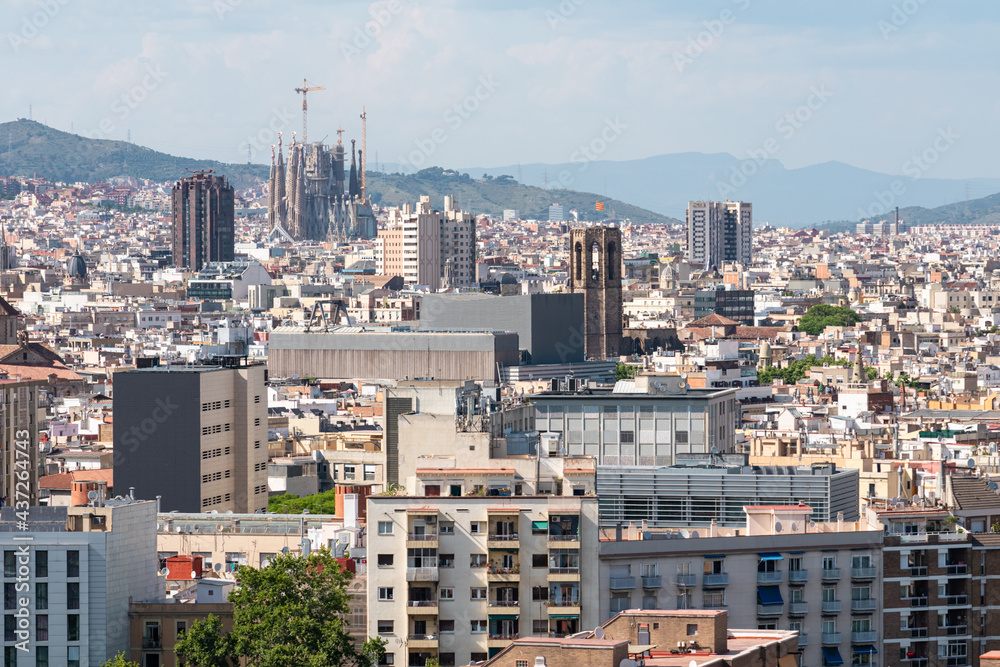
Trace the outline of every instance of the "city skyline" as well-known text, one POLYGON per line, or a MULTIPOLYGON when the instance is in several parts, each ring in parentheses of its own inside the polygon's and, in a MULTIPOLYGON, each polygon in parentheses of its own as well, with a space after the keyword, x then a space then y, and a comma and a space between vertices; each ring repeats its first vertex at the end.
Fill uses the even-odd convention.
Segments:
POLYGON ((43 4, 12 0, 3 3, 9 19, 3 47, 13 68, 43 74, 48 85, 36 86, 27 75, 9 83, 0 110, 5 120, 28 116, 62 130, 99 138, 124 139, 172 154, 234 162, 267 163, 277 131, 301 133, 301 98, 293 89, 304 79, 326 89, 309 93, 311 136, 331 142, 342 125, 349 136, 359 136, 362 106, 368 110, 371 165, 388 164, 407 170, 436 165, 458 168, 540 162, 621 161, 682 152, 728 153, 742 159, 765 154, 790 168, 835 161, 886 173, 941 178, 998 177, 1000 170, 988 160, 997 140, 987 129, 999 102, 986 70, 993 48, 988 38, 997 18, 997 8, 981 2, 963 6, 962 16, 950 5, 921 2, 840 3, 837 7, 761 6, 748 0, 668 7, 637 1, 609 7, 582 0, 542 3, 485 3, 472 8, 447 2, 301 3, 281 17, 248 0, 220 0, 138 8, 114 3, 100 15, 63 0, 43 4), (933 161, 920 158, 943 133, 953 140, 933 161))

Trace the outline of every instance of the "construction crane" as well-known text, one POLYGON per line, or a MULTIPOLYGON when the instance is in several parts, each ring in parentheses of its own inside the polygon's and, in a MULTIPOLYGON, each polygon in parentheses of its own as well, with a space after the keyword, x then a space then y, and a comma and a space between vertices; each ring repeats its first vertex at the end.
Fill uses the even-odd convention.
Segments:
POLYGON ((302 94, 303 133, 302 136, 302 141, 304 145, 307 141, 307 93, 311 91, 325 90, 325 87, 319 86, 310 87, 305 79, 303 79, 303 86, 300 88, 295 88, 295 92, 302 94))
POLYGON ((366 111, 363 105, 363 110, 360 116, 362 123, 362 158, 360 168, 361 166, 361 178, 360 187, 362 198, 364 198, 366 194, 366 177, 365 175, 368 156, 366 144, 366 111))

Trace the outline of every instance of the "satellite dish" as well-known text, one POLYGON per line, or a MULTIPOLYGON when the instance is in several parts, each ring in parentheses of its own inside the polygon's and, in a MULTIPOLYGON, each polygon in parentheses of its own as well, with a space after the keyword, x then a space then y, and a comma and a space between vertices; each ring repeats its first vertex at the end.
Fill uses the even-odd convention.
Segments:
POLYGON ((289 547, 286 546, 281 549, 282 554, 287 555, 290 551, 289 547))
POLYGON ((184 532, 192 532, 190 524, 184 526, 184 532))
POLYGON ((895 505, 898 501, 898 497, 894 496, 891 500, 891 504, 895 505))
POLYGON ((96 490, 92 490, 88 492, 88 499, 91 500, 95 500, 98 498, 98 494, 96 490))
POLYGON ((603 627, 597 626, 594 631, 594 637, 598 639, 605 639, 605 632, 603 627))
POLYGON ((162 576, 169 576, 169 569, 165 567, 158 572, 162 576))
POLYGON ((997 482, 991 482, 988 484, 988 488, 992 490, 997 490, 998 486, 997 482))
POLYGON ((681 373, 680 376, 682 380, 686 380, 688 378, 688 374, 685 372, 683 373, 681 373))
POLYGON ((182 531, 182 527, 180 526, 176 526, 173 530, 177 533, 181 533, 182 531))
POLYGON ((774 524, 774 532, 779 533, 784 529, 784 526, 782 526, 780 521, 775 521, 774 524))
POLYGON ((667 531, 665 534, 666 539, 673 539, 674 535, 675 534, 671 531, 667 531))
POLYGON ((619 667, 638 667, 637 661, 632 659, 624 659, 620 662, 619 667))
POLYGON ((793 522, 791 526, 792 533, 793 532, 797 532, 798 530, 798 524, 795 522, 793 522))
POLYGON ((222 525, 221 523, 216 525, 216 531, 221 532, 224 528, 223 523, 222 525))
POLYGON ((698 531, 692 531, 691 536, 693 538, 699 538, 699 534, 698 531))
POLYGON ((966 463, 968 468, 974 468, 976 464, 974 459, 970 457, 966 463))
POLYGON ((690 534, 688 530, 684 529, 683 528, 680 532, 681 537, 686 539, 690 537, 690 534))
POLYGON ((189 578, 194 579, 198 578, 198 576, 196 572, 194 571, 192 571, 189 578))
POLYGON ((212 569, 216 571, 217 572, 222 572, 222 563, 216 563, 216 564, 212 566, 212 569))

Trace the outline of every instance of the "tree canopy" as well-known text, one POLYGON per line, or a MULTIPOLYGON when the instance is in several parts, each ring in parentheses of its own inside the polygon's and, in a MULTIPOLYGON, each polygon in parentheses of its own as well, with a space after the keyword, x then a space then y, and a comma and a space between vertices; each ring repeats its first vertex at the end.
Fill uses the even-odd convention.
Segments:
POLYGON ((126 659, 124 652, 120 652, 113 658, 108 660, 102 664, 102 667, 141 667, 138 663, 126 659))
POLYGON ((820 304, 812 306, 800 319, 796 329, 814 335, 819 335, 829 326, 838 326, 849 327, 861 321, 861 316, 850 308, 820 304))
POLYGON ((293 494, 284 494, 270 497, 268 503, 268 510, 272 512, 290 514, 300 514, 307 509, 311 514, 335 514, 336 492, 331 490, 326 492, 300 497, 293 494))
POLYGON ((827 365, 834 366, 850 366, 850 362, 845 360, 837 360, 829 355, 819 359, 814 355, 810 354, 802 359, 794 361, 784 368, 770 367, 761 370, 758 374, 759 384, 772 384, 775 378, 781 379, 787 384, 793 384, 806 377, 811 367, 827 365))
POLYGON ((375 667, 384 654, 384 640, 369 639, 360 652, 356 650, 353 637, 348 633, 346 617, 349 597, 346 586, 352 575, 338 564, 328 549, 324 548, 306 555, 280 554, 261 569, 241 565, 234 572, 240 586, 228 597, 233 606, 233 630, 223 635, 220 619, 211 617, 196 623, 177 644, 175 650, 192 667, 226 667, 237 665, 243 657, 251 667, 375 667))

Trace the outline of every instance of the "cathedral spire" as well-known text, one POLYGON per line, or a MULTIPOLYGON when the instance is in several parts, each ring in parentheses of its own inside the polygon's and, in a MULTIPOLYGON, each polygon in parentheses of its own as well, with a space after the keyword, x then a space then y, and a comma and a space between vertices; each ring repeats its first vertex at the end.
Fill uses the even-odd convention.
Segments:
POLYGON ((355 140, 351 139, 352 153, 349 180, 349 196, 353 198, 359 195, 359 188, 357 167, 356 160, 355 140))

